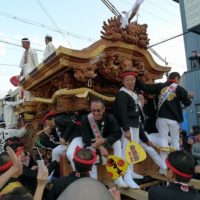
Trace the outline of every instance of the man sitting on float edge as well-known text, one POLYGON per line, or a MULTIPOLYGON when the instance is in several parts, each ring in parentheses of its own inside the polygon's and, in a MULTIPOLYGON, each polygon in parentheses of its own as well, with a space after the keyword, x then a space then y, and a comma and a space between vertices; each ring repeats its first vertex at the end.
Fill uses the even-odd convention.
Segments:
POLYGON ((166 164, 168 168, 166 176, 171 182, 168 186, 160 186, 152 187, 149 191, 149 197, 148 195, 149 200, 199 200, 200 198, 200 194, 192 187, 188 184, 192 177, 194 173, 195 165, 195 161, 191 154, 186 151, 182 150, 184 151, 177 151, 171 152, 166 160, 166 164))
MULTIPOLYGON (((101 147, 106 147, 112 146, 114 151, 114 155, 115 155, 121 158, 122 156, 122 152, 120 139, 122 134, 119 126, 114 116, 111 114, 105 112, 105 106, 103 102, 99 99, 92 99, 90 103, 90 107, 91 113, 83 117, 81 124, 81 129, 83 141, 86 147, 91 147, 99 149, 102 154, 101 149, 102 151, 101 147)), ((121 176, 119 178, 115 180, 115 184, 122 188, 128 187, 124 182, 121 176)), ((97 169, 96 165, 94 165, 90 174, 92 178, 97 178, 97 169)))

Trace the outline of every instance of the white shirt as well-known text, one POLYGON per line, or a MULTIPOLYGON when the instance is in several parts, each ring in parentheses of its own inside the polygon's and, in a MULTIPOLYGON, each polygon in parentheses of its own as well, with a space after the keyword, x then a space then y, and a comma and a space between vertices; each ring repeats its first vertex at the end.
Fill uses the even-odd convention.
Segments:
POLYGON ((20 64, 21 69, 22 67, 23 72, 23 76, 26 76, 28 74, 39 64, 37 55, 36 51, 30 48, 29 48, 27 52, 27 63, 25 63, 25 60, 26 50, 24 51, 20 64))
POLYGON ((19 116, 15 115, 14 111, 14 107, 15 107, 20 104, 23 103, 23 100, 18 100, 20 101, 4 101, 4 121, 7 129, 8 128, 13 128, 13 126, 17 125, 18 121, 18 117, 19 116))
POLYGON ((55 47, 52 42, 49 42, 46 46, 44 53, 44 55, 43 60, 44 60, 48 57, 56 50, 55 47))
POLYGON ((0 153, 1 153, 6 150, 4 150, 5 141, 10 138, 15 137, 19 137, 19 138, 23 137, 26 133, 27 132, 26 128, 22 127, 24 128, 18 129, 8 129, 0 128, 0 153))

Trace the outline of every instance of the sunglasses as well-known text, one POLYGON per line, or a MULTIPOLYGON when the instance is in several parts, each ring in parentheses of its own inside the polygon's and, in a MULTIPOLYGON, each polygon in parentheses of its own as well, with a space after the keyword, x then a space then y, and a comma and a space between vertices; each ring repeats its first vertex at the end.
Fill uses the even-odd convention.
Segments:
POLYGON ((96 112, 99 113, 103 111, 100 109, 92 109, 91 112, 94 113, 96 112))

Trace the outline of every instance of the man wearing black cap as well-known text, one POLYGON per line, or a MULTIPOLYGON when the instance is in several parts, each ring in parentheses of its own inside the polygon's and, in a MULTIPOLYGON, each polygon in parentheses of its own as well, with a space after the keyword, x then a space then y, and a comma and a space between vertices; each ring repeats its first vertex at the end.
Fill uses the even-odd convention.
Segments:
POLYGON ((45 60, 47 58, 56 50, 55 47, 52 42, 52 36, 48 35, 47 36, 46 34, 45 39, 46 48, 45 48, 43 60, 45 60))
POLYGON ((166 160, 166 164, 168 168, 166 177, 169 179, 170 183, 168 186, 157 186, 153 187, 149 190, 148 199, 151 200, 175 200, 179 199, 184 200, 199 200, 200 198, 200 194, 192 187, 188 184, 192 177, 194 173, 195 167, 195 161, 193 157, 186 151, 174 151, 168 155, 168 157, 166 160))
POLYGON ((20 64, 20 68, 22 68, 21 73, 20 75, 24 77, 25 76, 31 72, 38 64, 39 63, 38 60, 37 54, 35 50, 33 50, 30 46, 30 40, 28 38, 24 38, 20 41, 22 42, 22 46, 25 50, 22 57, 20 64))

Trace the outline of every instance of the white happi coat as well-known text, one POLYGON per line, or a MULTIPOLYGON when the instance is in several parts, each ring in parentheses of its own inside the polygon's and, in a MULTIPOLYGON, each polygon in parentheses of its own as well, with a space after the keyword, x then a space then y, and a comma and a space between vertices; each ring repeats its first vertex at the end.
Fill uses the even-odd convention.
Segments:
POLYGON ((23 76, 25 76, 29 73, 39 64, 37 55, 36 51, 30 48, 29 47, 27 54, 27 63, 24 64, 25 56, 26 51, 24 51, 20 64, 20 68, 21 67, 23 72, 23 76))
POLYGON ((14 107, 15 107, 20 104, 23 103, 23 100, 18 100, 20 101, 4 101, 4 121, 7 129, 8 128, 13 128, 13 126, 17 125, 18 121, 18 118, 16 114, 15 116, 14 107))
POLYGON ((44 55, 43 60, 44 60, 52 54, 56 49, 52 42, 49 42, 46 46, 44 53, 44 55))

